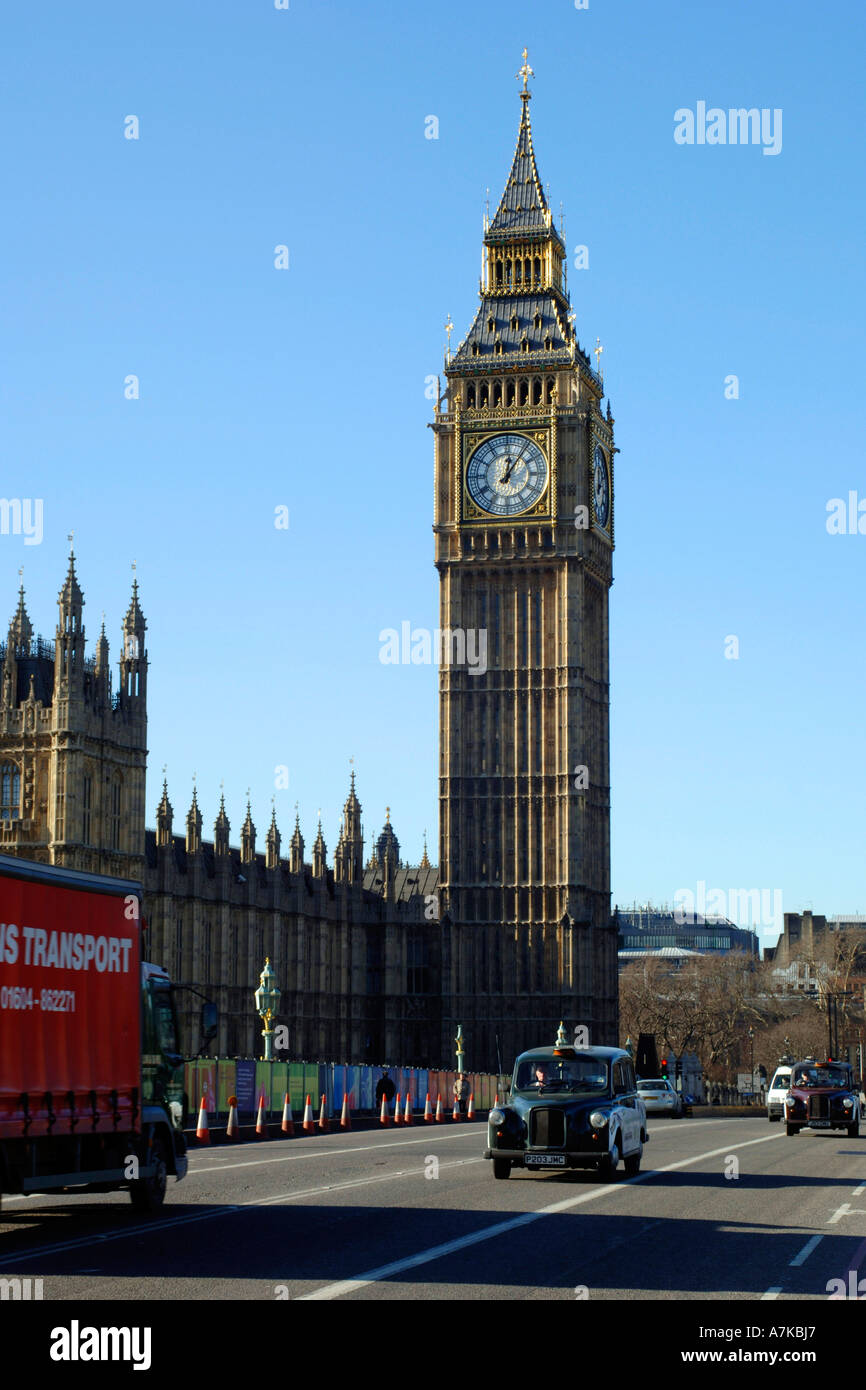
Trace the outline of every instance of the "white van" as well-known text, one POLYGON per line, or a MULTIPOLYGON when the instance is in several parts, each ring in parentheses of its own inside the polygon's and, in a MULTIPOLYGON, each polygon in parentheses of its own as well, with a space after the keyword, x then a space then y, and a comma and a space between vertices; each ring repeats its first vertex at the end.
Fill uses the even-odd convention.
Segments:
POLYGON ((776 1070, 767 1093, 767 1115, 769 1122, 781 1121, 784 1113, 784 1103, 785 1097, 790 1087, 792 1069, 791 1065, 780 1065, 776 1070))

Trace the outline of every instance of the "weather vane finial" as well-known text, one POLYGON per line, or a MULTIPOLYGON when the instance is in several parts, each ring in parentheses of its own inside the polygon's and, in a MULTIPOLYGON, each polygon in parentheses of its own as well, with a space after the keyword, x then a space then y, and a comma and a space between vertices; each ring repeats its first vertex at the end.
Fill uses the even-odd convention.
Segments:
POLYGON ((523 54, 523 64, 516 76, 523 79, 523 93, 520 95, 531 95, 528 90, 528 78, 535 76, 534 72, 528 62, 528 50, 524 47, 523 54))

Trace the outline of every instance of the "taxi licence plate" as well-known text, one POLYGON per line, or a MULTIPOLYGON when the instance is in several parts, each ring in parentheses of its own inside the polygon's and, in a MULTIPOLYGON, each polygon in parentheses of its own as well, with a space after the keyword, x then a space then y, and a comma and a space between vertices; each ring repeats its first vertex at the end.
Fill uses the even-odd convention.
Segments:
POLYGON ((563 1154, 526 1154, 524 1160, 525 1166, 536 1167, 564 1167, 566 1164, 566 1156, 563 1154))
POLYGON ((832 1123, 828 1120, 812 1120, 808 1122, 811 1127, 830 1128, 832 1123))

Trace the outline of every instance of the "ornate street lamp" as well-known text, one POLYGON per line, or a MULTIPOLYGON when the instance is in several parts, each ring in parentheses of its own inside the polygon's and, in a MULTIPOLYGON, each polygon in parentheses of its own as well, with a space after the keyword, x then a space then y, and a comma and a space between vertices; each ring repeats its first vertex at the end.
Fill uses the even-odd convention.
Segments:
POLYGON ((276 977, 270 965, 269 957, 265 959, 265 969, 261 972, 259 986, 254 995, 256 1008, 265 1025, 262 1034, 265 1044, 264 1061, 273 1061, 272 1050, 273 1030, 271 1024, 277 1012, 281 992, 276 986, 276 977))
POLYGON ((457 1036, 455 1040, 457 1045, 456 1047, 457 1069, 458 1075, 462 1075, 464 1069, 463 1066, 464 1051, 462 1031, 462 1025, 458 1024, 457 1036))

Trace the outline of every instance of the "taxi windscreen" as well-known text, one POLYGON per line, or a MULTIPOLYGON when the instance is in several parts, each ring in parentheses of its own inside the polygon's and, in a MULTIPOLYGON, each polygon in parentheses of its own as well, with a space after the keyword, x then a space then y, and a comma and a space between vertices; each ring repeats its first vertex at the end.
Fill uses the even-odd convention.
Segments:
POLYGON ((555 1089, 582 1094, 600 1094, 607 1091, 608 1083, 607 1065, 603 1060, 576 1058, 545 1058, 525 1059, 518 1064, 514 1085, 517 1090, 542 1090, 555 1089))
POLYGON ((795 1068, 792 1078, 791 1085, 810 1088, 815 1087, 836 1087, 845 1088, 850 1085, 850 1076, 847 1068, 841 1065, 837 1066, 830 1064, 813 1064, 795 1068))

